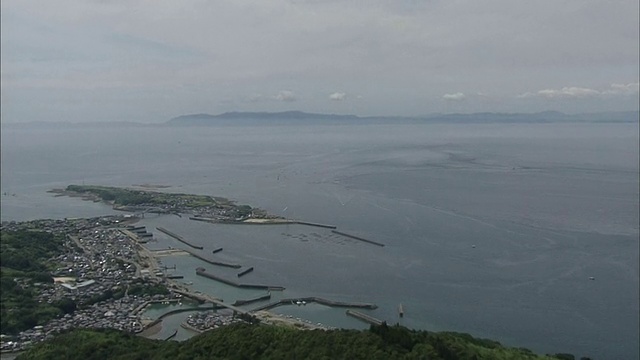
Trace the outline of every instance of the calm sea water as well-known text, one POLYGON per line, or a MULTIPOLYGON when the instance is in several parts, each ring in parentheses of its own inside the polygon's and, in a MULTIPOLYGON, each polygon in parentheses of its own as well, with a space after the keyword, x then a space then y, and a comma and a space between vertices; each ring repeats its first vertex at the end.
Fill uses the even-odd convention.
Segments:
MULTIPOLYGON (((375 303, 380 307, 369 314, 388 321, 420 329, 461 331, 542 352, 566 352, 603 359, 638 359, 639 266, 638 241, 638 124, 474 124, 276 125, 246 124, 242 126, 192 127, 188 128, 148 127, 115 129, 79 128, 2 128, 2 220, 91 216, 114 213, 105 205, 49 195, 49 189, 75 183, 127 186, 146 183, 171 186, 165 191, 223 196, 292 218, 335 224, 343 231, 387 244, 382 248, 343 238, 324 229, 299 226, 255 226, 211 225, 173 216, 148 216, 143 222, 151 230, 161 225, 205 247, 203 255, 213 257, 210 250, 221 245, 225 250, 216 257, 256 268, 241 281, 286 286, 284 293, 273 293, 274 298, 308 296, 375 303), (403 303, 406 317, 398 319, 397 304, 403 303)), ((195 275, 194 268, 204 264, 190 257, 176 256, 161 259, 199 290, 231 301, 261 295, 261 291, 241 291, 195 275)), ((340 310, 310 305, 279 308, 275 311, 335 326, 364 327, 340 310)), ((157 232, 153 248, 179 247, 183 246, 157 232)), ((203 266, 227 278, 236 278, 236 271, 203 266)))

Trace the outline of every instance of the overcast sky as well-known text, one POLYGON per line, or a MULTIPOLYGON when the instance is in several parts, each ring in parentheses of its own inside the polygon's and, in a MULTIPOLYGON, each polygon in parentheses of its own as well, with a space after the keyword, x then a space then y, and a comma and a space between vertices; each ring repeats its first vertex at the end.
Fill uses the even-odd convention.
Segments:
POLYGON ((419 115, 440 112, 531 112, 554 110, 572 113, 638 109, 639 49, 639 0, 485 0, 366 1, 204 0, 93 0, 55 1, 1 0, 1 60, 2 122, 39 121, 117 121, 162 122, 180 114, 286 110, 365 115, 419 115))

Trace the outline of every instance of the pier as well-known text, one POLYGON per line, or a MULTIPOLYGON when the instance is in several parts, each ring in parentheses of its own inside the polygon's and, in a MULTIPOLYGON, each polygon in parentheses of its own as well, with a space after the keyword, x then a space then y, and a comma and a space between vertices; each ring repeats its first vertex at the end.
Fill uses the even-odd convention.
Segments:
POLYGON ((400 317, 402 318, 404 316, 404 312, 403 305, 401 304, 399 304, 398 311, 400 317))
POLYGON ((232 286, 240 288, 253 289, 271 290, 278 291, 283 291, 285 288, 281 286, 260 285, 252 284, 241 284, 215 275, 207 272, 204 268, 199 267, 195 270, 197 275, 206 277, 223 283, 232 286))
POLYGON ((346 314, 353 317, 363 321, 372 325, 376 325, 378 326, 383 324, 383 321, 380 320, 371 316, 357 311, 351 310, 346 310, 346 314))
POLYGON ((186 240, 182 237, 161 227, 156 227, 156 229, 162 232, 191 247, 197 249, 202 250, 203 248, 204 247, 192 244, 186 240))
POLYGON ((276 302, 271 303, 264 305, 252 310, 254 312, 264 310, 268 310, 280 306, 285 305, 289 305, 301 303, 310 303, 314 302, 323 305, 331 307, 363 308, 368 309, 376 309, 377 305, 369 303, 351 302, 343 302, 330 300, 322 298, 314 297, 306 297, 302 298, 296 298, 282 299, 276 302))
POLYGON ((244 270, 237 274, 237 277, 241 277, 249 273, 250 272, 251 272, 255 269, 252 267, 249 268, 244 270))
POLYGON ((366 239, 339 231, 335 230, 332 230, 332 234, 333 233, 344 236, 345 237, 361 241, 372 244, 377 246, 384 247, 385 245, 381 243, 366 239))

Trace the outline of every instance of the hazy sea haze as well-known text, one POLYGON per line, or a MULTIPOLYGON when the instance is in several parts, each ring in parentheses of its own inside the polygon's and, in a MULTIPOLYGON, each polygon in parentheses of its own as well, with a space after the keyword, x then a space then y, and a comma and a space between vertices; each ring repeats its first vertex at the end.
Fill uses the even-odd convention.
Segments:
MULTIPOLYGON (((296 226, 262 226, 212 225, 173 216, 148 216, 143 222, 158 238, 150 247, 182 246, 154 230, 162 225, 205 247, 203 255, 210 256, 212 247, 224 246, 219 258, 256 267, 242 282, 281 285, 288 289, 274 297, 313 296, 375 303, 380 307, 370 315, 414 328, 468 332, 475 336, 493 338, 511 346, 526 347, 542 353, 568 352, 597 359, 638 359, 639 259, 638 124, 428 124, 404 123, 308 125, 255 123, 240 126, 91 128, 2 128, 1 220, 82 217, 116 213, 104 204, 53 196, 45 191, 75 183, 124 186, 147 183, 171 186, 161 191, 206 194, 225 197, 288 217, 336 225, 343 231, 387 244, 382 248, 343 238, 325 229, 296 226), (405 306, 405 319, 396 316, 399 302, 405 306)), ((192 274, 199 260, 175 256, 161 260, 194 282, 193 287, 230 301, 261 294, 223 286, 192 274)), ((320 306, 280 308, 276 310, 339 326, 364 327, 360 323, 320 306)), ((206 268, 233 279, 236 270, 206 268)))

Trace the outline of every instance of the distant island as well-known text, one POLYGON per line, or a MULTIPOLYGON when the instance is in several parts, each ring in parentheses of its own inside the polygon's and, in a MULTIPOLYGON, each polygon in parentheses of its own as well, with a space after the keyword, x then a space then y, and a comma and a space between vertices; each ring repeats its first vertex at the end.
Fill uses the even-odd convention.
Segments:
POLYGON ((166 124, 171 125, 207 125, 246 120, 273 122, 281 121, 286 122, 324 122, 328 123, 337 122, 348 122, 371 123, 384 121, 413 122, 475 123, 542 123, 565 122, 604 122, 608 123, 619 122, 630 123, 639 122, 639 111, 610 112, 575 114, 567 114, 555 111, 549 111, 534 113, 506 113, 484 112, 465 114, 436 114, 410 117, 398 116, 365 116, 313 113, 298 111, 285 111, 283 112, 227 112, 215 115, 201 113, 197 114, 182 115, 169 120, 166 124))
POLYGON ((84 199, 96 202, 103 201, 112 205, 114 210, 128 211, 142 213, 159 213, 180 215, 184 214, 191 215, 193 219, 223 222, 239 222, 249 220, 256 221, 283 220, 280 216, 269 215, 266 211, 246 205, 238 205, 226 198, 201 195, 162 192, 147 190, 151 185, 139 185, 143 190, 94 185, 70 185, 63 189, 53 189, 48 192, 63 196, 80 197, 84 199))

